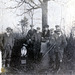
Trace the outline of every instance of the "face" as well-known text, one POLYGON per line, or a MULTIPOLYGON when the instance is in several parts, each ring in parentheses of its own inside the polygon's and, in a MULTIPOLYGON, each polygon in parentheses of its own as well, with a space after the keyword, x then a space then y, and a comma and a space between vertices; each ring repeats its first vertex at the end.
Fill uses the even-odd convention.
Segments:
POLYGON ((53 30, 49 32, 51 33, 49 34, 54 34, 54 30, 53 30))
POLYGON ((8 36, 11 32, 9 31, 7 31, 8 36))
POLYGON ((31 28, 33 31, 33 26, 31 28))
POLYGON ((45 30, 48 30, 50 28, 46 27, 45 30))
POLYGON ((41 30, 37 30, 37 33, 41 32, 39 31, 41 30))
POLYGON ((26 49, 24 45, 23 48, 24 49, 26 49))
POLYGON ((57 32, 58 35, 61 35, 61 32, 57 32))

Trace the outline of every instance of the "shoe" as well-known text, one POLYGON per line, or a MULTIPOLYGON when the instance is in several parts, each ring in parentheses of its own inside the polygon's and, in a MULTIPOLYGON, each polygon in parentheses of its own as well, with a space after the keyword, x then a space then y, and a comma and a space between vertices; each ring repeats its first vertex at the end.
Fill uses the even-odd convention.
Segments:
POLYGON ((5 67, 5 64, 2 66, 5 67))

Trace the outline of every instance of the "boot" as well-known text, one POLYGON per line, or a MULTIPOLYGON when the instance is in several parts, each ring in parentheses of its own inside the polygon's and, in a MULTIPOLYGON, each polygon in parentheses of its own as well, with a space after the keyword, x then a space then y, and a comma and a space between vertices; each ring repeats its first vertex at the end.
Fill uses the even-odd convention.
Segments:
POLYGON ((6 60, 3 60, 2 63, 3 63, 3 67, 6 67, 5 62, 6 64, 6 60))

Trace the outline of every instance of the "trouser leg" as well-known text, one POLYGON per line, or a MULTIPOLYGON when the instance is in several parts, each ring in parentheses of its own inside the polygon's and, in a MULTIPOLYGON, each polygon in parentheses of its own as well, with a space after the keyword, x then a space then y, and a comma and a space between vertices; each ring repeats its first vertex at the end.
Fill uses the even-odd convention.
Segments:
POLYGON ((58 56, 58 52, 56 52, 55 55, 56 56, 55 63, 56 66, 55 67, 56 70, 58 70, 60 66, 60 61, 58 56))
POLYGON ((3 52, 3 56, 2 59, 3 57, 2 63, 3 67, 6 67, 6 54, 7 56, 6 51, 5 49, 3 52))
POLYGON ((12 50, 8 51, 7 63, 7 67, 10 67, 11 55, 11 51, 12 50))

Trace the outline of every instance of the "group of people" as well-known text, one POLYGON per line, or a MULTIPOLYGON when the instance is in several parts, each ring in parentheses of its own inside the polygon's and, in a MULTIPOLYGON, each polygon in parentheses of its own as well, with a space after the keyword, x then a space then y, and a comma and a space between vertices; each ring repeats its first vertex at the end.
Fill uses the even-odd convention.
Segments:
POLYGON ((46 53, 47 55, 48 53, 50 60, 50 64, 52 65, 52 69, 57 71, 59 69, 60 65, 61 61, 62 63, 63 57, 64 49, 67 45, 66 37, 65 36, 62 32, 60 26, 58 25, 55 26, 56 30, 55 31, 52 27, 49 31, 49 25, 45 25, 44 28, 43 32, 40 32, 40 28, 38 26, 36 30, 33 28, 35 26, 31 25, 30 26, 31 28, 28 32, 26 37, 28 46, 27 50, 28 50, 27 54, 28 52, 28 57, 34 58, 35 59, 39 59, 40 54, 42 54, 41 51, 41 42, 42 42, 46 43, 47 47, 46 50, 47 48, 46 53))
MULTIPOLYGON (((48 54, 50 59, 50 63, 52 67, 52 69, 56 71, 60 68, 60 64, 63 60, 64 49, 67 45, 66 37, 65 36, 62 32, 60 26, 58 25, 55 26, 55 31, 54 28, 49 29, 49 25, 45 25, 43 30, 44 31, 40 32, 40 27, 38 27, 35 29, 34 30, 34 25, 30 25, 31 28, 28 32, 25 38, 26 42, 25 43, 27 44, 26 49, 24 46, 22 49, 22 53, 21 51, 22 55, 20 56, 27 55, 28 58, 31 59, 38 60, 40 58, 40 54, 43 58, 42 54, 43 55, 42 51, 41 53, 41 48, 42 42, 46 43, 47 46, 45 47, 47 47, 46 54, 48 54), (26 50, 27 48, 27 52, 24 52, 23 48, 24 49, 26 50)), ((0 36, 0 48, 2 51, 2 56, 3 60, 2 64, 3 62, 3 67, 7 67, 5 66, 9 67, 10 65, 12 51, 14 44, 14 36, 12 34, 13 30, 9 27, 7 28, 6 29, 7 32, 4 34, 0 36)))

